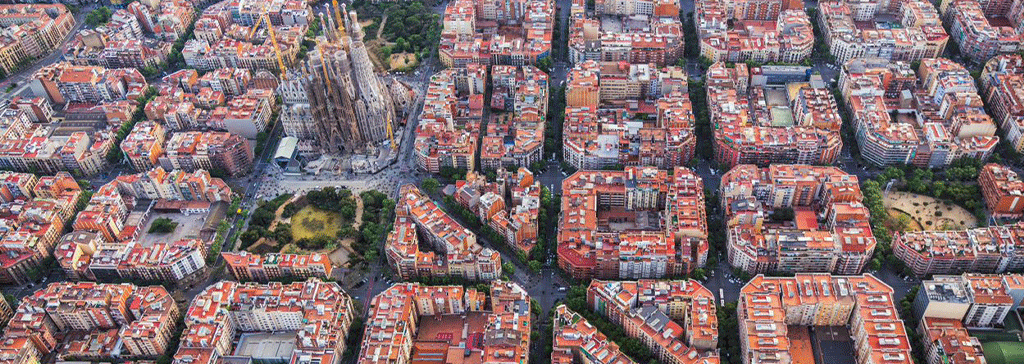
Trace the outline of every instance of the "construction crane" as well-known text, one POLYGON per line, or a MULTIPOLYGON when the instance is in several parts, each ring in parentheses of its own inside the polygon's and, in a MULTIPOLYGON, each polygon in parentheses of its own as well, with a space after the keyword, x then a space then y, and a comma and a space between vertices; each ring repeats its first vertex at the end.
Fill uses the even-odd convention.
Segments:
POLYGON ((391 146, 391 150, 394 151, 396 147, 396 146, 393 133, 392 124, 392 119, 390 115, 389 114, 386 124, 386 131, 388 135, 390 142, 391 146))
POLYGON ((257 20, 247 38, 250 42, 262 23, 266 24, 275 54, 280 70, 280 76, 282 80, 287 80, 287 68, 283 60, 276 38, 271 21, 266 13, 263 13, 257 20))
POLYGON ((323 72, 325 88, 326 86, 329 95, 333 93, 331 85, 329 84, 330 80, 328 71, 326 67, 327 58, 326 54, 326 50, 319 37, 316 40, 318 49, 320 50, 322 70, 323 72))
POLYGON ((251 42, 255 34, 258 30, 263 21, 263 16, 260 16, 255 22, 250 32, 247 37, 247 40, 251 42))
POLYGON ((344 24, 344 20, 340 11, 340 8, 337 0, 332 0, 332 4, 334 9, 336 25, 338 28, 338 41, 346 35, 344 24))

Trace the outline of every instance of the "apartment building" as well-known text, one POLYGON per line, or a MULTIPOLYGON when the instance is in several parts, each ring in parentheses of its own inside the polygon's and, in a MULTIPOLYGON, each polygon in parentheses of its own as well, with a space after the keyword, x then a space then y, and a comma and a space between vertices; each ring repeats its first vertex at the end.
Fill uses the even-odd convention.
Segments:
POLYGON ((244 95, 252 78, 252 70, 241 68, 218 68, 202 76, 198 80, 199 87, 209 87, 213 90, 222 92, 227 96, 231 97, 244 95))
POLYGON ((913 310, 916 317, 920 320, 931 318, 961 322, 971 308, 972 301, 963 276, 954 276, 936 275, 932 279, 923 281, 914 301, 913 310))
POLYGON ((75 207, 82 192, 76 181, 70 174, 63 172, 54 176, 38 177, 28 173, 4 172, 0 174, 0 223, 3 227, 0 237, 0 282, 12 284, 24 284, 31 279, 27 272, 38 267, 46 257, 50 257, 61 232, 70 221, 75 211, 75 207))
POLYGON ((64 62, 59 62, 42 67, 34 73, 29 83, 34 95, 44 96, 53 104, 82 103, 94 103, 124 100, 135 100, 141 97, 148 87, 145 78, 136 68, 122 68, 110 69, 98 66, 77 66, 64 62))
MULTIPOLYGON (((953 39, 959 46, 960 52, 978 62, 984 62, 997 55, 1014 53, 1019 50, 1024 39, 1018 30, 1021 24, 1014 24, 1007 17, 1010 13, 1010 6, 1011 2, 999 0, 943 0, 940 5, 944 20, 950 24, 950 32, 953 39), (1002 20, 1005 24, 996 23, 997 19, 1002 20)), ((1023 6, 1018 3, 1014 7, 1023 6)))
POLYGON ((715 156, 719 163, 729 167, 741 164, 755 164, 761 166, 777 163, 818 164, 833 164, 838 158, 843 144, 838 130, 841 125, 836 102, 821 77, 807 73, 798 78, 791 78, 792 69, 768 66, 751 69, 744 64, 737 64, 732 68, 726 67, 725 63, 719 61, 709 68, 705 77, 708 105, 715 138, 715 156))
POLYGON ((133 200, 156 200, 226 202, 231 200, 232 193, 230 189, 222 179, 212 177, 206 170, 197 170, 190 173, 179 170, 166 171, 160 167, 156 167, 146 172, 119 176, 113 181, 122 195, 130 196, 133 200))
MULTIPOLYGON (((73 224, 74 231, 56 239, 56 247, 52 249, 57 261, 69 276, 80 279, 101 280, 135 279, 144 280, 179 281, 203 269, 208 248, 205 242, 194 239, 158 243, 154 245, 140 245, 135 240, 146 222, 149 210, 168 201, 206 203, 205 207, 196 208, 201 211, 208 211, 210 202, 230 201, 231 195, 230 189, 220 178, 211 178, 206 170, 198 170, 190 174, 182 171, 165 172, 160 166, 148 172, 121 176, 102 186, 94 193, 84 209, 77 214, 73 224), (150 206, 137 206, 141 201, 158 200, 150 206), (137 212, 135 207, 144 207, 137 212)), ((71 177, 67 176, 71 184, 77 185, 71 177)), ((67 205, 74 206, 73 200, 67 205)))
POLYGON ((119 9, 111 19, 107 27, 81 30, 67 46, 66 61, 78 66, 99 66, 109 68, 134 68, 157 67, 161 62, 165 62, 173 46, 173 44, 145 38, 140 35, 136 36, 128 24, 118 23, 118 17, 127 14, 124 9, 119 9), (108 32, 124 32, 124 34, 110 33, 108 32))
POLYGON ((111 102, 93 106, 77 107, 66 110, 64 120, 52 122, 47 115, 46 109, 34 107, 40 103, 49 103, 41 98, 29 105, 24 103, 0 112, 0 134, 4 135, 0 142, 0 166, 8 170, 46 174, 54 174, 65 171, 81 176, 92 176, 107 167, 105 157, 110 150, 117 147, 114 143, 116 133, 122 122, 130 118, 134 112, 134 106, 128 101, 111 102), (33 118, 39 122, 32 122, 33 118))
POLYGON ((968 296, 972 303, 970 308, 963 319, 965 327, 989 327, 1002 326, 1005 319, 1015 302, 1007 292, 1003 281, 1003 277, 999 276, 975 274, 964 274, 965 285, 967 289, 968 296))
POLYGON ((10 74, 20 68, 28 60, 45 56, 58 47, 74 27, 76 22, 73 14, 62 4, 9 4, 0 6, 0 68, 4 74, 10 74))
MULTIPOLYGON (((245 68, 255 71, 261 69, 281 72, 275 47, 280 51, 280 55, 285 67, 291 68, 295 65, 304 35, 313 19, 313 14, 307 1, 292 1, 277 0, 264 2, 220 2, 205 8, 196 22, 196 37, 185 42, 182 52, 183 59, 190 68, 206 71, 222 68, 245 68), (276 46, 265 28, 252 29, 263 14, 267 15, 273 27, 273 34, 276 38, 276 46), (259 43, 253 45, 252 39, 259 43)), ((160 17, 172 26, 164 34, 176 34, 177 24, 169 14, 160 17)))
POLYGON ((688 94, 686 73, 677 67, 666 67, 659 69, 653 64, 631 64, 623 62, 597 62, 588 60, 578 63, 570 72, 566 88, 566 107, 562 142, 566 161, 578 169, 599 169, 613 165, 634 166, 653 166, 668 169, 685 164, 695 153, 696 143, 694 116, 688 94))
POLYGON ((475 170, 475 155, 477 151, 484 106, 484 88, 477 88, 487 83, 487 68, 477 66, 468 66, 464 69, 447 69, 432 75, 425 96, 414 143, 414 152, 418 168, 429 173, 439 173, 443 167, 470 170, 475 170))
POLYGON ((504 237, 507 244, 528 257, 537 243, 537 235, 539 226, 538 217, 541 207, 541 186, 532 173, 524 167, 520 167, 514 174, 505 169, 499 169, 496 182, 487 182, 485 176, 472 171, 467 172, 466 179, 456 182, 455 200, 464 207, 475 213, 482 222, 504 237))
POLYGON ((182 170, 188 172, 193 172, 199 169, 218 171, 227 176, 239 176, 252 170, 254 157, 252 149, 248 140, 238 135, 227 132, 180 132, 170 134, 164 147, 164 153, 158 159, 160 166, 166 170, 182 170))
POLYGON ((1017 224, 962 230, 904 232, 895 234, 892 245, 894 254, 912 269, 915 275, 922 276, 933 274, 959 274, 967 272, 986 273, 1000 273, 1019 270, 1024 262, 1024 258, 1019 255, 1017 247, 1024 231, 1024 225, 1017 224))
POLYGON ((144 110, 148 121, 159 122, 167 131, 204 131, 203 135, 210 137, 227 144, 232 150, 223 155, 227 170, 232 163, 240 163, 240 167, 247 168, 246 156, 240 143, 245 139, 253 140, 266 131, 278 102, 274 91, 277 86, 276 77, 266 72, 258 72, 253 76, 251 70, 240 68, 216 68, 200 77, 195 70, 184 70, 165 76, 154 87, 158 93, 146 106, 144 110))
POLYGON ((959 320, 925 317, 921 322, 918 330, 922 333, 926 360, 928 364, 934 364, 949 363, 953 364, 968 363, 986 363, 981 342, 975 337, 971 336, 967 330, 959 320))
POLYGON ((543 149, 548 106, 548 75, 534 66, 519 66, 493 65, 491 69, 491 84, 494 88, 490 105, 492 113, 486 132, 481 142, 480 153, 480 163, 483 168, 496 170, 508 167, 524 167, 543 160, 543 149), (512 144, 506 143, 511 138, 512 144))
POLYGON ((919 70, 911 70, 909 64, 902 62, 890 62, 881 58, 860 58, 845 63, 840 77, 839 87, 849 109, 862 156, 871 163, 880 166, 910 164, 920 167, 941 168, 962 157, 969 157, 983 160, 988 158, 998 143, 995 124, 985 112, 973 78, 964 67, 944 58, 928 58, 921 60, 919 70))
POLYGON ((120 146, 125 156, 129 161, 136 172, 143 172, 151 169, 159 164, 159 158, 163 156, 166 133, 162 125, 152 121, 143 121, 136 124, 130 133, 125 137, 120 146))
POLYGON ((980 78, 983 95, 994 119, 1002 130, 1006 139, 1015 150, 1024 152, 1024 59, 1020 55, 1012 54, 995 56, 986 63, 980 78))
POLYGON ((682 280, 668 281, 641 280, 637 281, 607 281, 593 280, 587 290, 587 302, 591 309, 607 318, 614 324, 622 326, 627 335, 641 340, 661 363, 703 363, 707 360, 718 360, 718 334, 715 295, 695 281, 682 280))
POLYGON ((93 194, 85 207, 75 217, 73 228, 77 231, 87 231, 99 234, 104 241, 111 242, 119 241, 122 233, 125 229, 124 221, 134 206, 134 199, 121 194, 116 183, 109 183, 102 186, 93 194))
POLYGON ((1 350, 8 353, 17 353, 24 363, 38 362, 45 353, 55 352, 58 357, 81 355, 109 361, 115 357, 114 348, 117 343, 121 344, 120 356, 152 356, 166 351, 172 338, 177 320, 182 316, 173 298, 162 286, 139 287, 131 284, 99 284, 88 282, 56 282, 49 285, 24 298, 15 313, 16 319, 11 321, 3 332, 4 346, 1 350))
POLYGON ((309 278, 313 277, 325 279, 332 278, 333 265, 328 256, 320 253, 298 254, 279 254, 273 253, 262 255, 242 251, 240 252, 225 252, 221 253, 231 273, 240 281, 267 281, 288 278, 309 278))
POLYGON ((346 348, 346 339, 356 313, 351 297, 336 283, 310 279, 289 284, 221 281, 209 286, 193 299, 187 310, 184 330, 178 350, 174 355, 174 362, 193 362, 208 363, 220 358, 233 355, 235 349, 246 349, 251 345, 262 345, 276 339, 260 339, 260 334, 265 334, 286 332, 294 346, 273 352, 254 351, 251 357, 262 360, 307 357, 325 363, 338 362, 346 348), (255 334, 244 340, 240 340, 235 348, 231 338, 239 334, 255 334))
POLYGON ((752 274, 763 274, 775 272, 806 273, 826 272, 847 275, 860 273, 871 258, 877 243, 870 226, 868 209, 861 203, 863 198, 857 177, 846 173, 835 167, 773 164, 764 169, 753 165, 738 165, 725 173, 719 186, 719 196, 725 216, 728 241, 728 258, 731 266, 752 274), (784 211, 793 211, 792 217, 781 217, 784 211))
POLYGON ((823 1, 818 8, 819 14, 817 19, 831 54, 842 64, 857 58, 880 58, 888 60, 910 62, 928 58, 940 57, 943 53, 950 37, 944 29, 939 13, 931 3, 923 0, 877 2, 866 0, 823 1), (875 17, 898 18, 898 25, 887 22, 873 22, 875 17), (858 22, 867 26, 858 26, 858 22))
POLYGON ((483 362, 494 363, 510 362, 528 364, 529 360, 531 316, 530 311, 530 298, 525 290, 515 283, 494 280, 490 284, 490 296, 473 288, 458 286, 425 286, 418 283, 397 283, 371 299, 357 363, 362 364, 379 364, 399 362, 417 362, 421 360, 440 360, 446 362, 463 360, 466 356, 478 358, 483 362), (455 335, 439 344, 433 338, 421 339, 420 334, 426 332, 428 326, 433 329, 450 330, 455 335))
MULTIPOLYGON (((794 326, 848 326, 853 343, 854 355, 857 363, 912 363, 911 345, 907 333, 907 329, 898 315, 893 298, 893 289, 869 273, 858 276, 833 276, 829 274, 798 274, 790 278, 775 278, 758 275, 741 289, 738 308, 741 352, 744 362, 763 361, 773 361, 781 363, 791 363, 803 358, 791 341, 788 331, 802 329, 794 326)), ((803 345, 811 345, 808 338, 803 345)))
POLYGON ((146 31, 158 39, 169 42, 178 41, 195 19, 194 3, 182 0, 162 0, 160 1, 151 1, 134 5, 128 4, 127 10, 136 16, 138 21, 146 31))
POLYGON ((106 244, 99 246, 91 256, 84 272, 83 278, 99 281, 133 280, 147 282, 166 282, 170 284, 189 278, 205 269, 206 243, 197 239, 184 239, 176 241, 156 243, 148 246, 132 240, 122 244, 106 244))
POLYGON ((629 364, 637 364, 634 360, 622 353, 618 344, 610 339, 580 314, 571 310, 563 304, 554 308, 553 347, 551 358, 551 364, 573 364, 576 357, 603 357, 602 363, 629 364))
POLYGON ((1016 217, 1024 217, 1024 183, 1013 170, 1001 165, 990 163, 982 167, 978 179, 978 183, 982 191, 986 206, 993 216, 1016 217))
POLYGON ((687 168, 677 167, 671 173, 652 167, 628 167, 623 171, 579 171, 562 181, 562 213, 559 218, 558 239, 558 262, 560 267, 577 279, 626 279, 657 278, 687 274, 706 263, 708 253, 707 230, 702 179, 687 168))
POLYGON ((501 259, 499 253, 479 244, 474 233, 464 227, 440 208, 437 204, 412 184, 400 187, 399 201, 396 206, 396 217, 393 230, 389 234, 385 242, 384 249, 389 263, 404 280, 412 277, 451 276, 473 281, 493 281, 501 275, 501 259), (418 236, 424 237, 423 242, 432 246, 434 251, 423 251, 419 249, 420 240, 418 236))
POLYGON ((106 241, 103 236, 95 232, 80 230, 75 231, 64 235, 56 245, 54 249, 54 258, 64 271, 66 276, 71 280, 77 281, 86 279, 90 277, 89 264, 93 255, 100 246, 106 241))
POLYGON ((966 273, 956 276, 940 275, 923 282, 917 298, 924 298, 918 303, 915 299, 914 312, 921 320, 931 318, 954 321, 962 327, 975 328, 984 328, 1001 327, 1009 312, 1019 307, 1024 291, 1020 275, 1005 275, 966 273))
POLYGON ((273 111, 274 103, 263 98, 251 97, 233 97, 226 106, 218 107, 215 111, 211 121, 211 125, 224 129, 233 134, 239 135, 247 139, 256 139, 259 133, 267 132, 267 125, 270 125, 273 111))
POLYGON ((791 7, 782 0, 753 0, 728 3, 717 0, 701 0, 693 13, 700 42, 700 54, 713 61, 740 62, 744 61, 799 63, 811 55, 814 43, 814 36, 811 21, 801 6, 791 7))
POLYGON ((149 21, 148 6, 140 5, 129 5, 125 8, 114 10, 108 22, 95 28, 80 30, 65 46, 64 60, 80 66, 101 66, 109 68, 134 68, 155 67, 166 60, 173 47, 172 43, 146 36, 146 32, 152 34, 152 26, 144 29, 140 20, 149 21))
POLYGON ((570 10, 568 35, 569 59, 573 65, 586 61, 611 62, 624 62, 638 64, 654 64, 659 67, 675 64, 677 59, 682 56, 684 41, 682 27, 679 17, 679 1, 602 1, 595 3, 597 9, 592 15, 586 12, 586 2, 574 1, 570 10))
POLYGON ((460 0, 448 3, 443 16, 443 27, 438 52, 441 63, 449 68, 461 68, 470 63, 519 66, 536 64, 539 60, 549 57, 551 53, 555 14, 555 5, 553 1, 545 0, 517 0, 502 4, 494 3, 484 3, 480 4, 467 0, 460 0))

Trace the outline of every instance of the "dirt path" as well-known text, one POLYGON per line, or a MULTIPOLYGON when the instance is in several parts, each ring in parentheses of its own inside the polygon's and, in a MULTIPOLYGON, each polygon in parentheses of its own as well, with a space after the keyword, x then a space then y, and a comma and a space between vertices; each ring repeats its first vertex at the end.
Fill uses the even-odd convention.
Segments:
POLYGON ((381 19, 381 22, 377 30, 375 39, 368 41, 364 41, 370 59, 378 71, 385 72, 390 69, 390 59, 386 59, 382 60, 378 58, 376 50, 383 46, 387 45, 387 42, 381 39, 383 29, 386 24, 388 18, 388 14, 384 14, 381 19))
MULTIPOLYGON (((347 264, 349 255, 355 253, 354 249, 351 247, 355 240, 354 238, 346 238, 339 241, 339 247, 328 253, 329 259, 337 266, 346 266, 347 264)), ((357 195, 353 195, 353 197, 356 201, 357 205, 355 218, 353 222, 353 227, 358 231, 362 224, 363 206, 363 200, 357 195)))
POLYGON ((377 30, 376 37, 374 38, 379 39, 380 39, 382 34, 382 30, 383 30, 388 18, 388 14, 384 14, 382 18, 381 23, 377 30))
MULTIPOLYGON (((363 208, 363 202, 361 198, 357 195, 351 196, 354 198, 357 204, 356 208, 355 217, 352 225, 354 229, 358 230, 361 226, 362 222, 363 208)), ((350 246, 353 241, 354 243, 354 238, 347 238, 339 241, 339 245, 350 246)))
POLYGON ((290 204, 296 201, 303 196, 299 195, 295 195, 287 201, 283 203, 276 209, 275 214, 275 218, 269 227, 268 231, 273 231, 279 222, 283 222, 290 223, 290 219, 283 219, 282 215, 285 207, 290 204))

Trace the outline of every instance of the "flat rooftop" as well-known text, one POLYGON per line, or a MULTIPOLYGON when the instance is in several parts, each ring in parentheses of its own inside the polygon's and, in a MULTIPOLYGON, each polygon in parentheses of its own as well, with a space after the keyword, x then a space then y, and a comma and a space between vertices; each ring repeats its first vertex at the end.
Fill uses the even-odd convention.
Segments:
POLYGON ((234 353, 235 356, 248 356, 257 360, 262 359, 289 359, 296 346, 296 332, 278 332, 276 333, 248 333, 242 334, 234 353))
MULTIPOLYGON (((444 363, 463 364, 474 364, 482 362, 482 345, 489 312, 467 312, 465 315, 420 316, 418 323, 420 328, 413 345, 424 344, 429 345, 447 344, 444 363)), ((425 359, 423 355, 418 359, 425 359)), ((443 348, 435 348, 440 351, 443 348)), ((422 345, 419 349, 423 349, 422 345)))

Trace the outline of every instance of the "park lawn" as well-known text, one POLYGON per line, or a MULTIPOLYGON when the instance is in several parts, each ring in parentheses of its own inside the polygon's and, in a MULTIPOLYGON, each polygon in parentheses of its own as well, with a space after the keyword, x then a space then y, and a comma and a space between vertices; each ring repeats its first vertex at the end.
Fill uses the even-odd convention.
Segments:
POLYGON ((293 239, 297 240, 305 238, 312 238, 323 235, 334 238, 341 227, 342 221, 340 214, 322 210, 316 208, 311 205, 307 205, 300 210, 291 218, 291 224, 293 239))
POLYGON ((1024 363, 1024 343, 1018 342, 988 342, 983 344, 984 355, 989 364, 1005 364, 1024 363))

